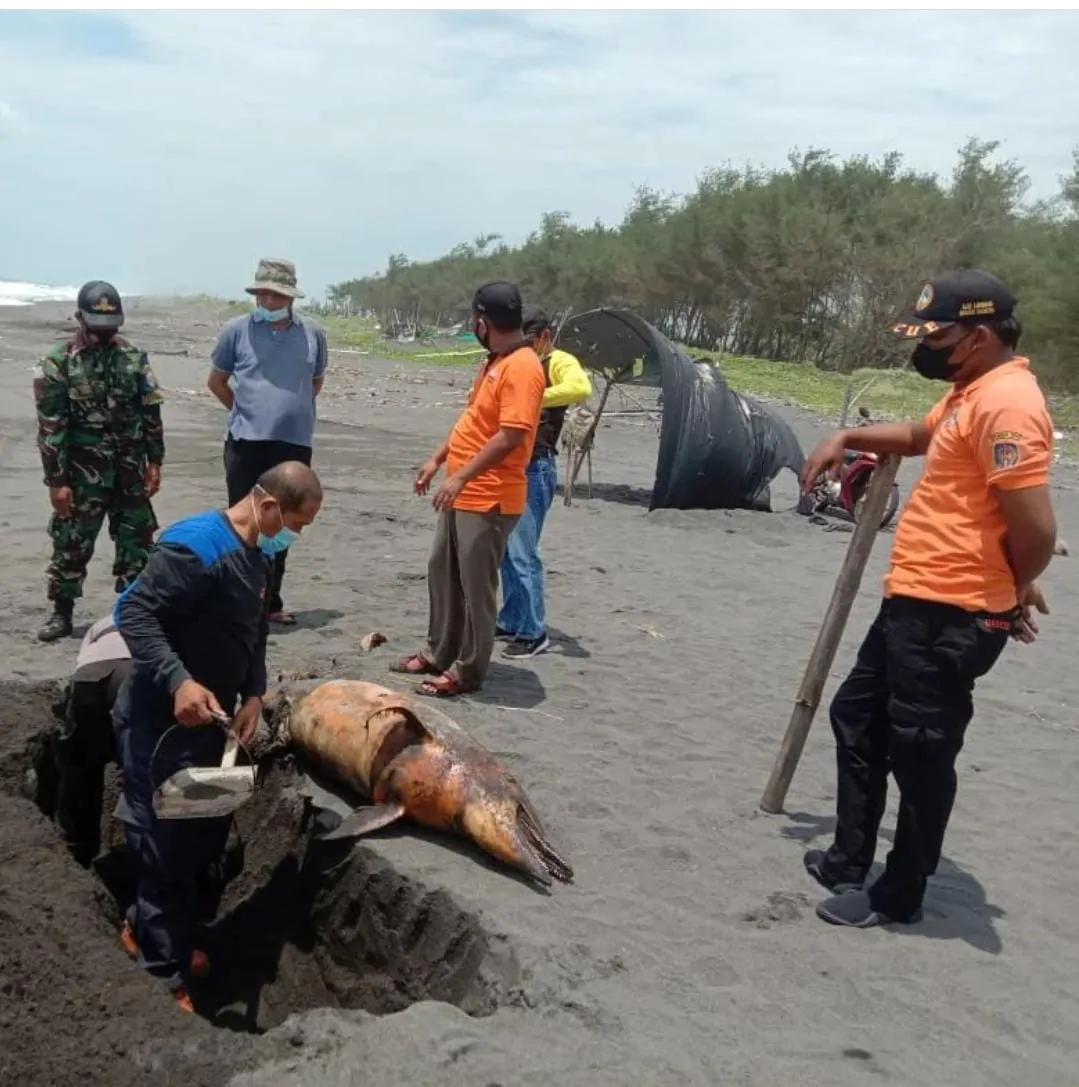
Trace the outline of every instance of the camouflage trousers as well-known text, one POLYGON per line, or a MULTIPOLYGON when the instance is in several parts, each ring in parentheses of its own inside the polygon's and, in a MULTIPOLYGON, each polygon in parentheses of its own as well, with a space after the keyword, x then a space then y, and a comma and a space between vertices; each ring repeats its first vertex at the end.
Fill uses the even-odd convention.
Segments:
POLYGON ((158 524, 151 503, 141 483, 134 493, 126 493, 115 485, 115 473, 101 473, 99 484, 76 483, 72 486, 73 498, 68 516, 60 517, 54 513, 48 522, 48 531, 53 547, 52 557, 47 569, 47 596, 50 601, 73 601, 81 597, 88 566, 94 553, 98 536, 107 516, 109 535, 114 544, 113 573, 116 591, 121 592, 144 568, 158 524))

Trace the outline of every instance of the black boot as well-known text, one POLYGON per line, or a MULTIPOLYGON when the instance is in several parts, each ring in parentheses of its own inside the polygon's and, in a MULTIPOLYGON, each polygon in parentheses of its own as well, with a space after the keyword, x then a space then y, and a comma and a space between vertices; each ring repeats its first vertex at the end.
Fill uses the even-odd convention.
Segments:
POLYGON ((73 635, 73 625, 72 621, 74 601, 59 600, 54 602, 54 610, 39 630, 37 636, 41 642, 52 642, 73 635))

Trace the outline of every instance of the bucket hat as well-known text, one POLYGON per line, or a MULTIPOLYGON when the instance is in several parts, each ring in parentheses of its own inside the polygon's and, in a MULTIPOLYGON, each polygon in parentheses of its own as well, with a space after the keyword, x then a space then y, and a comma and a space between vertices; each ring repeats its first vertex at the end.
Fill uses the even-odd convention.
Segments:
POLYGON ((253 284, 245 288, 247 293, 254 294, 261 290, 269 290, 294 299, 306 297, 297 287, 297 280, 295 266, 292 261, 276 258, 264 258, 259 261, 253 284))

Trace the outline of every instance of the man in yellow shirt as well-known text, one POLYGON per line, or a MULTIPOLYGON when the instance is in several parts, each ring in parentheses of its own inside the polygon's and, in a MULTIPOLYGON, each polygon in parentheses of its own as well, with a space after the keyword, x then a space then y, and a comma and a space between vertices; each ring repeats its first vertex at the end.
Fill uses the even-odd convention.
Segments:
POLYGON ((525 305, 523 316, 523 331, 542 361, 547 386, 542 399, 539 427, 527 473, 527 506, 509 539, 501 565, 503 604, 497 619, 496 638, 510 642, 503 655, 514 660, 533 657, 549 648, 545 601, 544 566, 539 551, 539 541, 545 519, 557 489, 556 447, 568 406, 586 401, 592 394, 591 382, 579 360, 568 352, 553 347, 550 318, 539 306, 525 305))

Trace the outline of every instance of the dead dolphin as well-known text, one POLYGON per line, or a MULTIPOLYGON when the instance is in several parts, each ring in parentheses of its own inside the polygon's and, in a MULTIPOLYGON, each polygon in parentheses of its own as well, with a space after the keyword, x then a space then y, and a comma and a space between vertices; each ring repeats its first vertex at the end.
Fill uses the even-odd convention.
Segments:
POLYGON ((355 838, 407 816, 423 826, 463 834, 489 854, 525 872, 545 886, 553 881, 572 882, 573 868, 556 852, 527 796, 515 778, 447 715, 390 689, 364 681, 328 680, 285 684, 267 698, 267 715, 311 765, 371 798, 372 805, 355 809, 326 838, 355 838))

